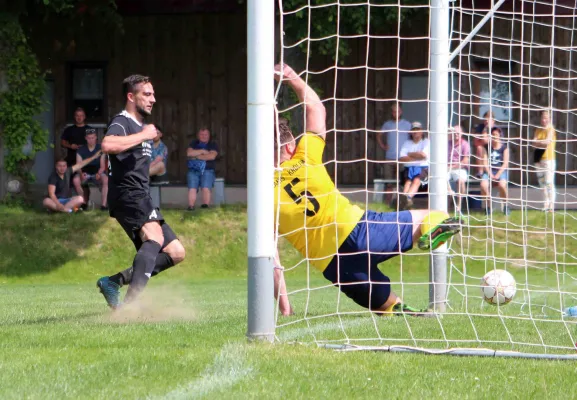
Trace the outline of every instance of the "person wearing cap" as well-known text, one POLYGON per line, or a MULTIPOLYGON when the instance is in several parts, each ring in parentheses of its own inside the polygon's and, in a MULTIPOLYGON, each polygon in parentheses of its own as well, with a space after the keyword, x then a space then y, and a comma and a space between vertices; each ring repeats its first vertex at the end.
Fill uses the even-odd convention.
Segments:
POLYGON ((448 173, 450 187, 452 194, 457 193, 456 200, 456 211, 458 214, 462 214, 462 210, 461 205, 463 196, 466 192, 466 184, 468 180, 468 175, 469 161, 471 152, 469 142, 462 137, 463 131, 461 125, 457 125, 449 128, 449 161, 449 175, 448 173))
MULTIPOLYGON (((101 210, 107 210, 108 177, 105 172, 106 168, 106 155, 102 153, 102 156, 93 160, 88 164, 84 166, 78 174, 74 175, 73 180, 74 185, 78 193, 82 193, 85 202, 84 205, 88 204, 90 196, 90 191, 89 184, 91 183, 98 187, 101 192, 102 196, 101 210)), ((101 145, 97 143, 97 133, 95 129, 90 127, 86 129, 86 145, 79 148, 76 154, 76 163, 78 164, 85 160, 92 157, 97 153, 101 152, 101 145)))
POLYGON ((416 121, 411 124, 410 138, 404 142, 401 148, 400 153, 399 161, 405 163, 403 195, 400 198, 400 208, 405 209, 411 209, 413 205, 413 197, 418 191, 420 186, 426 184, 428 178, 428 174, 430 147, 429 140, 425 138, 421 123, 416 121))

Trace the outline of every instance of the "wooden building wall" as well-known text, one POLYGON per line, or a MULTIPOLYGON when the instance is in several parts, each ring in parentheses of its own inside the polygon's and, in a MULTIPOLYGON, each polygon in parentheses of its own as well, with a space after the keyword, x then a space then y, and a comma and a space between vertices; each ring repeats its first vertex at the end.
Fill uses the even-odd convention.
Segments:
POLYGON ((185 182, 186 170, 186 148, 201 125, 207 125, 221 149, 217 164, 217 175, 225 178, 227 183, 246 183, 246 15, 237 13, 205 13, 201 14, 130 16, 124 18, 124 34, 107 32, 102 26, 90 25, 70 40, 60 41, 67 37, 66 22, 44 24, 39 21, 28 21, 33 28, 31 37, 34 49, 38 52, 42 67, 51 70, 49 76, 55 82, 55 112, 56 136, 55 151, 57 156, 61 154, 60 135, 66 124, 72 122, 72 116, 65 107, 68 90, 68 67, 70 62, 106 61, 107 116, 100 121, 86 121, 90 123, 105 123, 124 106, 121 90, 122 79, 131 74, 138 73, 150 76, 153 81, 157 100, 150 121, 161 125, 165 131, 164 140, 169 150, 169 174, 175 179, 185 182))
MULTIPOLYGON (((35 24, 32 37, 43 67, 51 69, 56 91, 56 154, 60 153, 59 134, 72 117, 66 111, 67 63, 77 61, 107 61, 108 118, 123 108, 123 101, 120 91, 122 78, 134 72, 152 76, 158 100, 151 121, 159 123, 166 132, 164 139, 170 150, 169 174, 184 183, 186 170, 185 149, 202 123, 208 125, 221 148, 216 174, 225 178, 227 183, 246 184, 246 16, 242 13, 206 13, 181 15, 131 16, 124 19, 125 34, 109 33, 98 26, 89 26, 71 42, 58 43, 57 38, 65 35, 65 24, 35 24)), ((570 171, 577 170, 574 142, 576 126, 573 97, 577 90, 573 79, 577 71, 577 56, 572 39, 571 18, 557 18, 557 27, 551 36, 550 19, 511 19, 509 14, 506 20, 499 17, 487 25, 456 61, 461 69, 458 100, 459 118, 468 130, 480 122, 477 106, 478 98, 477 60, 500 59, 510 62, 514 97, 512 122, 506 124, 516 171, 512 175, 515 182, 535 181, 519 172, 530 162, 526 138, 532 135, 534 126, 538 123, 537 108, 545 106, 552 92, 555 108, 565 111, 555 112, 554 120, 559 133, 558 165, 570 171), (555 69, 540 67, 553 56, 555 69), (545 47, 553 42, 559 49, 551 55, 545 47), (492 42, 487 40, 491 27, 494 31, 492 42), (555 80, 547 79, 552 72, 555 80)), ((401 77, 405 75, 428 76, 429 55, 428 22, 424 19, 403 27, 399 38, 394 28, 391 37, 346 39, 352 54, 336 62, 330 57, 311 57, 309 69, 318 73, 308 75, 315 86, 320 88, 328 111, 327 166, 338 184, 371 184, 378 170, 378 164, 366 160, 380 160, 384 156, 376 141, 378 130, 389 117, 390 105, 401 97, 401 77)), ((456 15, 455 26, 462 26, 464 36, 483 14, 473 17, 456 15)), ((572 174, 560 174, 557 179, 570 184, 577 183, 572 174)), ((454 34, 454 47, 461 38, 454 34)))

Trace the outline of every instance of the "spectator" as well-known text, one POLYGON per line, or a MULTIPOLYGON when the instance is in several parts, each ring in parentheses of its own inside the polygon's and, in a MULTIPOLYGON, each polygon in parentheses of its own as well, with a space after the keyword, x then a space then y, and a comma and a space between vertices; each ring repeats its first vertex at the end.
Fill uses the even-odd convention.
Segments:
POLYGON ((461 126, 458 125, 450 129, 449 146, 449 181, 451 188, 451 192, 457 192, 456 212, 460 215, 462 214, 462 198, 466 192, 466 184, 468 180, 468 172, 470 153, 470 146, 467 140, 462 137, 463 131, 461 126))
MULTIPOLYGON (((75 124, 66 128, 63 133, 61 139, 61 146, 67 149, 66 162, 69 167, 76 163, 76 151, 82 146, 86 145, 86 129, 91 127, 85 124, 86 115, 84 110, 80 107, 76 109, 74 114, 75 124)), ((79 190, 78 193, 82 193, 79 190)))
MULTIPOLYGON (((402 119, 402 108, 398 105, 394 103, 391 107, 391 119, 385 122, 382 127, 380 132, 377 136, 378 145, 385 151, 385 163, 382 168, 381 174, 384 180, 396 180, 395 189, 395 194, 386 198, 390 201, 398 194, 398 183, 400 179, 398 159, 399 151, 402 144, 408 140, 411 124, 406 120, 402 119)), ((387 184, 387 192, 391 190, 391 185, 387 184)))
POLYGON ((413 205, 412 199, 418 191, 420 186, 426 184, 428 177, 429 155, 429 140, 425 138, 421 122, 413 122, 410 133, 410 139, 404 142, 401 148, 399 160, 405 164, 403 196, 402 195, 400 209, 411 209, 413 205))
POLYGON ((556 138, 556 134, 555 129, 550 120, 550 112, 544 109, 541 113, 541 127, 535 130, 533 143, 536 148, 534 152, 534 161, 537 172, 538 181, 540 186, 543 190, 544 198, 544 207, 543 211, 548 212, 553 212, 555 204, 555 184, 554 184, 556 164, 555 154, 556 138))
POLYGON ((166 145, 162 141, 163 132, 160 126, 156 125, 157 135, 155 139, 153 140, 151 162, 149 170, 150 177, 161 177, 165 175, 167 170, 167 165, 168 151, 166 145))
POLYGON ((489 141, 489 134, 491 130, 495 125, 495 122, 492 111, 487 111, 483 116, 484 122, 478 125, 475 130, 476 135, 474 139, 473 144, 475 152, 476 176, 481 179, 484 171, 484 163, 483 159, 488 147, 489 141))
POLYGON ((508 146, 502 142, 502 130, 497 127, 493 127, 491 131, 491 143, 489 149, 489 153, 485 151, 484 160, 484 171, 481 183, 481 193, 486 199, 486 209, 487 215, 491 215, 491 204, 489 180, 493 186, 497 186, 499 191, 500 198, 503 203, 503 213, 508 216, 510 212, 507 202, 508 192, 508 174, 509 152, 508 146))
MULTIPOLYGON (((93 184, 100 189, 102 199, 101 204, 101 210, 108 210, 107 204, 108 182, 108 177, 106 173, 106 155, 102 154, 99 158, 95 159, 81 169, 80 173, 74 175, 73 180, 75 188, 82 187, 83 198, 86 205, 90 198, 90 191, 89 184, 93 184)), ((76 163, 79 164, 84 160, 91 158, 97 153, 101 153, 101 145, 97 143, 97 134, 95 128, 86 128, 86 139, 87 145, 81 147, 77 150, 76 159, 76 163)))
POLYGON ((195 210, 197 192, 199 187, 202 189, 202 204, 201 208, 208 208, 211 201, 211 191, 214 185, 215 179, 215 160, 219 152, 218 144, 211 139, 210 131, 205 126, 198 131, 197 139, 192 141, 187 149, 188 166, 187 181, 189 190, 188 195, 189 211, 195 210))
POLYGON ((95 155, 81 162, 70 167, 67 166, 66 159, 61 159, 56 162, 55 166, 55 170, 48 179, 48 195, 43 201, 43 206, 50 211, 72 212, 78 209, 84 202, 83 197, 79 195, 73 197, 70 185, 72 175, 91 162, 97 159, 101 156, 101 152, 97 152, 95 155))

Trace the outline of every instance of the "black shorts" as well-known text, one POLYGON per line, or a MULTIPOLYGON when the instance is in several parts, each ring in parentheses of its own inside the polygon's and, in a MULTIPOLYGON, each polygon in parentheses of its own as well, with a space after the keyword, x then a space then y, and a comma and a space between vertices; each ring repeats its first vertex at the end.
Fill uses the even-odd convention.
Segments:
POLYGON ((145 197, 127 199, 117 203, 110 210, 110 216, 116 219, 133 242, 137 251, 142 245, 142 241, 139 234, 140 230, 144 224, 153 221, 158 221, 162 228, 164 238, 163 249, 173 241, 177 239, 176 235, 165 221, 159 209, 153 206, 152 200, 149 195, 145 197))

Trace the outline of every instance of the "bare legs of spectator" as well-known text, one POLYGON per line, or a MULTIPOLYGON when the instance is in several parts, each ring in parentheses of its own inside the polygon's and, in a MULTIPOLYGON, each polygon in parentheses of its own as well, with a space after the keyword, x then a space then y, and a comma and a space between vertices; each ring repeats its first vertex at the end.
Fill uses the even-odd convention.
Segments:
MULTIPOLYGON (((508 195, 508 182, 505 180, 499 180, 497 187, 499 192, 499 200, 503 202, 504 206, 503 210, 506 215, 508 215, 508 207, 507 203, 508 195)), ((480 190, 481 188, 481 195, 485 198, 487 214, 491 214, 491 195, 489 185, 489 181, 485 179, 485 180, 481 181, 480 190)))
POLYGON ((150 176, 156 176, 165 174, 166 170, 166 168, 164 164, 164 162, 160 162, 156 164, 152 166, 151 165, 149 172, 150 176))
POLYGON ((477 168, 477 177, 481 177, 483 175, 484 165, 484 161, 485 147, 481 145, 475 147, 475 164, 477 168))
POLYGON ((188 203, 189 209, 190 209, 194 208, 196 201, 197 193, 197 189, 193 188, 190 188, 188 192, 188 203))
POLYGON ((452 189, 450 184, 449 187, 449 194, 456 197, 456 209, 457 213, 461 213, 462 211, 462 200, 465 195, 466 191, 466 184, 465 180, 460 179, 456 181, 457 188, 457 192, 455 193, 452 189))
POLYGON ((102 185, 101 189, 102 201, 102 208, 107 207, 107 203, 108 185, 108 176, 105 174, 101 174, 101 181, 102 185))
POLYGON ((201 189, 202 193, 203 205, 210 205, 211 200, 211 196, 212 192, 211 188, 203 188, 201 189))
POLYGON ((405 182, 403 190, 403 196, 401 196, 401 200, 405 200, 400 203, 400 209, 405 210, 411 209, 413 205, 412 197, 418 192, 421 182, 420 177, 415 177, 412 181, 408 178, 405 182))
MULTIPOLYGON (((81 186, 81 180, 80 173, 78 173, 73 176, 73 185, 77 194, 80 196, 80 195, 85 194, 83 189, 81 186)), ((86 200, 87 201, 88 201, 87 197, 86 200)))
POLYGON ((59 207, 60 203, 56 203, 50 198, 45 198, 43 201, 43 206, 47 209, 53 211, 70 212, 82 205, 84 202, 83 196, 74 196, 64 205, 64 209, 62 211, 59 207))

